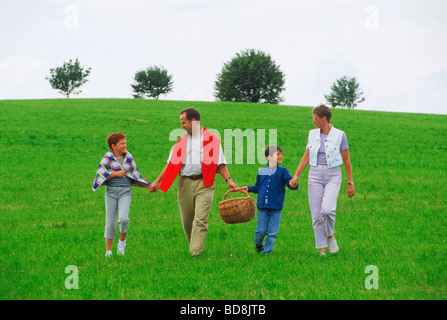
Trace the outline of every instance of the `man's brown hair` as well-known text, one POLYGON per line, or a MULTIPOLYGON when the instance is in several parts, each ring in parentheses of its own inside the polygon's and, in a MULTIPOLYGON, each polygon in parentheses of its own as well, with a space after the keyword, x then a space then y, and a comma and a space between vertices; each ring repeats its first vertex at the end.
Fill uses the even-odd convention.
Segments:
POLYGON ((192 107, 188 108, 187 108, 179 112, 181 116, 184 113, 186 113, 186 116, 187 120, 192 121, 193 117, 196 121, 200 121, 200 115, 199 111, 198 111, 192 107))

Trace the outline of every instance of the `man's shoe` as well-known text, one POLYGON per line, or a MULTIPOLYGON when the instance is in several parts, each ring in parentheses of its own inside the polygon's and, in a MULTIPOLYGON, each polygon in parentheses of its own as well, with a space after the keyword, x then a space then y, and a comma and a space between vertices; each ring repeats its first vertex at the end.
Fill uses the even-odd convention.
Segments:
POLYGON ((203 255, 204 253, 204 251, 199 251, 201 252, 191 252, 191 256, 194 257, 199 257, 203 255))
POLYGON ((255 247, 258 253, 261 253, 263 251, 264 247, 263 245, 256 245, 256 247, 255 247))

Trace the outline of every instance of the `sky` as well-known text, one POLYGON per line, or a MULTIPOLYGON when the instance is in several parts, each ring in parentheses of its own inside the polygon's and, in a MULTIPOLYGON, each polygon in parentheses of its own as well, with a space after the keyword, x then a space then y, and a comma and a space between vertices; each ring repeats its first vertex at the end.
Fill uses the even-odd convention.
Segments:
POLYGON ((62 66, 64 62, 78 58, 83 66, 92 68, 88 81, 75 98, 132 98, 131 84, 136 71, 156 65, 167 69, 174 79, 173 91, 159 98, 165 100, 214 101, 214 83, 224 64, 245 49, 254 49, 268 53, 285 74, 285 89, 282 93, 283 105, 314 106, 326 102, 324 95, 330 94, 332 83, 342 76, 356 77, 366 98, 356 109, 401 112, 447 114, 447 0, 394 0, 390 1, 336 0, 303 1, 299 0, 129 0, 125 1, 105 0, 0 0, 0 99, 32 99, 65 98, 53 90, 46 78, 50 68, 62 66))

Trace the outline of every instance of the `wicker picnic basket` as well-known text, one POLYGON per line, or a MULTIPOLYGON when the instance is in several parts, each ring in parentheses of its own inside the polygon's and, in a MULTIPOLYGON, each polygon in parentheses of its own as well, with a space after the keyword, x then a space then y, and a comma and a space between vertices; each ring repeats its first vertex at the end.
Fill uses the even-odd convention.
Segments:
POLYGON ((255 217, 256 209, 255 200, 246 193, 247 197, 240 197, 226 200, 226 196, 230 191, 229 189, 225 194, 223 201, 219 201, 219 210, 222 220, 229 224, 233 224, 246 222, 251 221, 255 217))

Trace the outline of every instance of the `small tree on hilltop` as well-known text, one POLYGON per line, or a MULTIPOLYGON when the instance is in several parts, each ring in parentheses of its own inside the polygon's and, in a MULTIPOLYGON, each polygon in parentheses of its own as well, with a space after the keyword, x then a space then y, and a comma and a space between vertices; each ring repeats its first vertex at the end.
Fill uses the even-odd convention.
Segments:
POLYGON ((215 97, 222 101, 268 103, 276 104, 284 100, 279 96, 284 89, 285 78, 282 72, 269 55, 262 52, 251 49, 237 53, 233 59, 225 64, 215 83, 215 97))
POLYGON ((334 108, 338 106, 343 108, 345 107, 350 109, 356 107, 360 103, 364 101, 363 92, 360 91, 360 86, 355 77, 349 78, 344 76, 334 82, 331 88, 332 91, 330 95, 325 95, 327 102, 334 108))
POLYGON ((151 98, 158 99, 161 94, 166 94, 172 91, 173 83, 173 76, 168 74, 167 70, 162 67, 153 66, 145 70, 141 70, 136 72, 134 78, 134 84, 131 84, 134 93, 133 96, 135 98, 142 98, 146 97, 151 98))
POLYGON ((78 94, 82 92, 79 89, 84 83, 88 81, 87 78, 90 73, 91 68, 85 69, 81 66, 77 57, 74 63, 70 58, 69 62, 64 62, 63 66, 50 69, 50 77, 44 78, 49 81, 53 89, 59 90, 59 93, 66 95, 67 99, 69 98, 70 94, 78 94))

